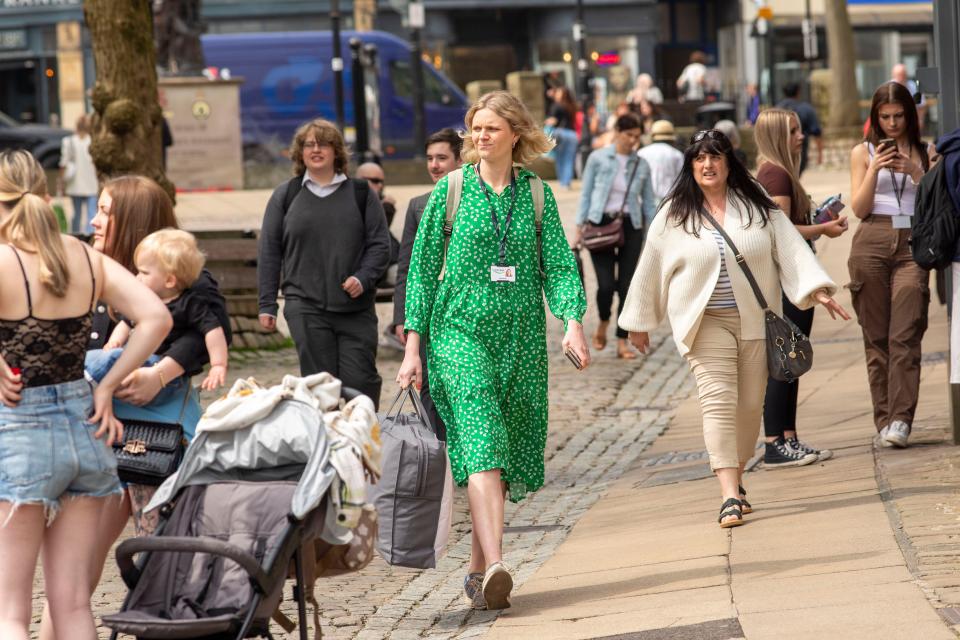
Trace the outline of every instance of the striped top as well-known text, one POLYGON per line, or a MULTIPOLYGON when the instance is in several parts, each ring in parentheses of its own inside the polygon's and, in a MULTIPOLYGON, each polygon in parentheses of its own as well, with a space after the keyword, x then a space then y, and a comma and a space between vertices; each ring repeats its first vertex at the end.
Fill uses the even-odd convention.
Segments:
POLYGON ((733 287, 726 266, 726 261, 725 257, 726 249, 726 243, 722 235, 716 229, 711 229, 712 234, 719 250, 720 256, 720 269, 717 281, 712 294, 707 304, 706 309, 727 309, 736 308, 737 306, 733 291, 733 287))

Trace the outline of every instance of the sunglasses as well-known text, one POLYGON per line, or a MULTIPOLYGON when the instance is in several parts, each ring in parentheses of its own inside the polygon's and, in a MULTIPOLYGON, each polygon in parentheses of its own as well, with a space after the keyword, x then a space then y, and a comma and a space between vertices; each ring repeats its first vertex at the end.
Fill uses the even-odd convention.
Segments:
POLYGON ((367 181, 374 184, 380 185, 384 184, 385 180, 384 179, 376 178, 366 178, 367 181))
POLYGON ((730 144, 729 140, 721 131, 714 129, 709 129, 707 130, 702 130, 693 135, 691 139, 691 144, 696 144, 706 139, 710 139, 728 145, 730 144))

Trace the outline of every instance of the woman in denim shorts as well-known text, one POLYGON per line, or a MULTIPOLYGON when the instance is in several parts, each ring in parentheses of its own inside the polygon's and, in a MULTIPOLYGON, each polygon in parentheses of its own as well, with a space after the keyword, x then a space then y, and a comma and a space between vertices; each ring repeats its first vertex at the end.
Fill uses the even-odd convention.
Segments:
POLYGON ((88 558, 107 497, 121 492, 110 444, 122 436, 122 424, 113 416, 112 395, 124 378, 157 347, 172 324, 168 312, 158 298, 123 267, 91 250, 77 240, 59 233, 55 214, 46 201, 46 174, 29 153, 22 151, 0 152, 0 273, 6 274, 0 281, 0 370, 18 386, 3 388, 0 423, 0 639, 26 639, 32 614, 32 587, 38 557, 42 552, 45 590, 61 638, 96 639, 96 632, 90 608, 90 565, 88 558), (83 376, 83 366, 94 301, 99 299, 136 320, 139 328, 112 371, 93 392, 83 376))

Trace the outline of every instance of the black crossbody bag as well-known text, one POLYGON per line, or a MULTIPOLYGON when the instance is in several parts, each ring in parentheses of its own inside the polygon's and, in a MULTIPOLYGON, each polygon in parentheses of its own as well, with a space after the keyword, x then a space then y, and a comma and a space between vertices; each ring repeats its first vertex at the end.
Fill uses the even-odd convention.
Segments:
POLYGON ((780 316, 770 309, 751 270, 746 263, 745 259, 727 233, 705 209, 701 209, 702 214, 723 237, 733 253, 737 263, 743 271, 764 314, 766 341, 766 348, 769 376, 777 381, 792 382, 811 369, 813 362, 813 349, 808 337, 788 318, 780 316))
POLYGON ((123 441, 114 443, 113 450, 117 460, 117 468, 119 479, 125 483, 158 486, 177 470, 184 454, 186 443, 182 421, 192 388, 188 382, 177 423, 170 423, 133 419, 122 419, 124 427, 123 441))

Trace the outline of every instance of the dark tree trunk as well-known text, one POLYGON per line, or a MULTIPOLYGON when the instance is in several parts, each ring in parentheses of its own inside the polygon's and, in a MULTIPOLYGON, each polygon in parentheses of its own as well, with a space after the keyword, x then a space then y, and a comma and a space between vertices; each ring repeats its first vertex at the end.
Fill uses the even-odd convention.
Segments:
POLYGON ((831 72, 831 85, 828 120, 830 127, 842 127, 860 124, 859 103, 859 95, 856 81, 855 66, 856 57, 853 31, 851 25, 846 0, 827 0, 824 5, 828 50, 828 61, 831 72))
POLYGON ((92 95, 93 108, 91 153, 101 179, 127 174, 138 174, 153 178, 174 198, 174 188, 162 170, 162 112, 158 102, 151 0, 84 0, 85 20, 91 36, 97 79, 92 95))

